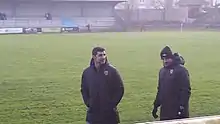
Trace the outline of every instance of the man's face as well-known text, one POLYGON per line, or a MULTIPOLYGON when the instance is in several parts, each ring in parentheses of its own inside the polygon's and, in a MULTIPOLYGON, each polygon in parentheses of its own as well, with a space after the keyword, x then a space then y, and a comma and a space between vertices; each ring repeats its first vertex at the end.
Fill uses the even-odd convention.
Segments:
POLYGON ((166 67, 171 65, 173 61, 173 59, 171 58, 163 58, 163 65, 166 67))
POLYGON ((106 57, 106 52, 104 51, 102 52, 96 52, 98 53, 94 56, 93 57, 94 61, 99 64, 105 64, 107 56, 106 57))

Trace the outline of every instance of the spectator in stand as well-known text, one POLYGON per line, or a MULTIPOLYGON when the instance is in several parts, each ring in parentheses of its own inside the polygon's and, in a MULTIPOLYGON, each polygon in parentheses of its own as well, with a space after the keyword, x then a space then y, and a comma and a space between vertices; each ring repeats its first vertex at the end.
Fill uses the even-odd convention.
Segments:
POLYGON ((7 17, 5 13, 1 13, 3 14, 3 19, 6 20, 7 20, 7 17))
POLYGON ((89 32, 91 32, 91 26, 92 25, 88 24, 86 26, 89 32))
POLYGON ((52 20, 52 17, 50 13, 45 13, 45 16, 46 20, 52 20))
POLYGON ((4 20, 3 15, 0 11, 0 20, 4 20))

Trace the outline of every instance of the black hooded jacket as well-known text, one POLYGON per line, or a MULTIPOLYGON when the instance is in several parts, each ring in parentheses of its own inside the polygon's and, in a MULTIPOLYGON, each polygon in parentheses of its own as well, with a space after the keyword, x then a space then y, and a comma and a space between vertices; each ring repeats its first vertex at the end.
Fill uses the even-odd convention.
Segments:
POLYGON ((174 53, 173 55, 176 63, 178 63, 182 65, 186 64, 185 63, 185 59, 184 61, 183 55, 182 57, 179 53, 174 53))
POLYGON ((159 77, 157 91, 156 97, 154 103, 154 108, 161 106, 160 116, 160 120, 167 120, 185 118, 189 117, 189 101, 191 94, 191 90, 189 73, 187 69, 183 66, 185 63, 185 61, 182 56, 181 56, 177 53, 173 54, 169 46, 165 46, 167 47, 163 48, 160 54, 161 59, 166 58, 172 58, 173 60, 172 64, 166 67, 162 67, 159 72, 159 77), (181 112, 181 114, 177 113, 181 112))
POLYGON ((179 61, 174 59, 174 61, 172 65, 168 67, 164 67, 160 69, 159 75, 158 88, 156 98, 154 102, 154 106, 157 107, 161 106, 161 110, 160 117, 161 120, 167 120, 174 119, 185 118, 189 117, 189 101, 191 93, 190 79, 188 71, 179 61), (180 106, 184 107, 183 113, 179 117, 178 113, 180 110, 180 106))
POLYGON ((114 124, 120 123, 119 122, 119 116, 117 110, 117 106, 121 100, 124 94, 124 89, 123 82, 117 70, 113 66, 108 63, 108 61, 103 65, 102 65, 98 71, 95 67, 95 65, 93 59, 91 59, 90 64, 90 66, 83 71, 81 82, 81 93, 85 104, 88 108, 86 120, 87 121, 93 124, 94 123, 101 123, 108 122, 114 124))

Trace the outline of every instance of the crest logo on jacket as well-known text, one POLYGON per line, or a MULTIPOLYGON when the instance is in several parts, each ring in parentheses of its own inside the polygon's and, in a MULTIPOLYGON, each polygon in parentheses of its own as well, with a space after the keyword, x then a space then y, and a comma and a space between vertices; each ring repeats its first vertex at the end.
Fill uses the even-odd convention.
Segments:
POLYGON ((173 74, 173 71, 175 70, 171 69, 170 70, 170 74, 173 74))
POLYGON ((105 77, 106 76, 108 75, 108 71, 106 69, 104 72, 105 77))

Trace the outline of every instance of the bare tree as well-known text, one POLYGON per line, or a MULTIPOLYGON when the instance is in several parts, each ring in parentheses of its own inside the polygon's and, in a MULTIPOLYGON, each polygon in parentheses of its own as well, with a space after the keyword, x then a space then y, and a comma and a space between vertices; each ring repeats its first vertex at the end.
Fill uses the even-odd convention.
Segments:
POLYGON ((152 0, 152 4, 151 2, 152 7, 154 7, 156 9, 164 9, 165 5, 165 4, 164 0, 152 0))

